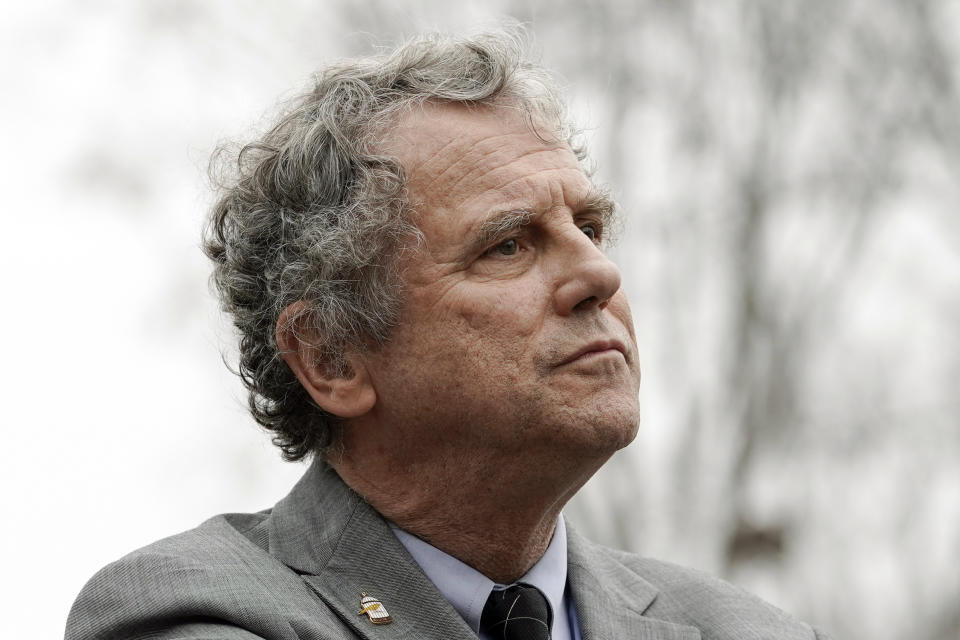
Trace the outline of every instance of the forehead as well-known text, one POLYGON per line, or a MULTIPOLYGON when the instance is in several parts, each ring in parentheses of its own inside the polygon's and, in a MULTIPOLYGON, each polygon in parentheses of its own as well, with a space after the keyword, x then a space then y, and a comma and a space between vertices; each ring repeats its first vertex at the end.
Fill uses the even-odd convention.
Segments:
MULTIPOLYGON (((545 141, 538 136, 518 111, 503 107, 468 107, 460 105, 427 103, 403 115, 392 130, 384 146, 387 152, 398 160, 406 173, 411 204, 420 215, 418 221, 424 231, 435 223, 463 230, 494 211, 514 208, 543 210, 577 201, 590 191, 590 182, 583 173, 576 158, 565 142, 545 141)), ((542 136, 549 139, 553 132, 545 127, 542 136)))

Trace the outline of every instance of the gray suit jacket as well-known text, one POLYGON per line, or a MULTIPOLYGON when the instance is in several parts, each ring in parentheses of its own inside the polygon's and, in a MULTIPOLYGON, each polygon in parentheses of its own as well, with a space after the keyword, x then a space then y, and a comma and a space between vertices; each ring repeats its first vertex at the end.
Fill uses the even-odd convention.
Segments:
MULTIPOLYGON (((271 510, 253 514, 230 514, 214 517, 193 530, 160 541, 131 554, 99 571, 83 589, 69 614, 66 640, 150 638, 155 639, 257 639, 476 640, 474 634, 399 543, 384 520, 326 465, 316 462, 290 494, 271 510), (361 591, 379 598, 394 620, 390 625, 373 625, 365 615, 359 615, 361 591)), ((594 545, 570 530, 568 535, 569 563, 568 578, 584 640, 635 639, 679 640, 752 639, 807 640, 825 637, 753 596, 705 574, 594 545)))

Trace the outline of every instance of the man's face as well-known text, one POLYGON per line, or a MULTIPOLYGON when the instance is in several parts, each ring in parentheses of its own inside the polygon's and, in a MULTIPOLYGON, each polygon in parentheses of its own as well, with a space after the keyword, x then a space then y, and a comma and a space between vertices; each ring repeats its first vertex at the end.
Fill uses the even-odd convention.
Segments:
POLYGON ((634 439, 637 427, 640 374, 629 306, 620 287, 620 273, 601 251, 604 210, 571 150, 564 144, 546 144, 534 135, 516 112, 429 104, 404 116, 386 144, 386 151, 398 159, 406 171, 415 220, 423 235, 423 243, 409 248, 401 260, 406 288, 401 318, 386 347, 369 356, 369 369, 378 396, 374 411, 397 428, 399 437, 426 456, 446 456, 462 450, 479 459, 525 455, 530 463, 586 457, 605 458, 634 439))

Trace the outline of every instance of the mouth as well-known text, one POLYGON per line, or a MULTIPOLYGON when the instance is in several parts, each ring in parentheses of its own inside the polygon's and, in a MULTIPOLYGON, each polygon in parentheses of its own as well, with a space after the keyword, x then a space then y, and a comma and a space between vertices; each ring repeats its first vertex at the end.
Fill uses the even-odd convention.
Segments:
POLYGON ((626 359, 627 353, 624 343, 618 340, 602 340, 589 343, 560 362, 560 366, 572 363, 579 360, 583 360, 610 355, 618 353, 626 359))

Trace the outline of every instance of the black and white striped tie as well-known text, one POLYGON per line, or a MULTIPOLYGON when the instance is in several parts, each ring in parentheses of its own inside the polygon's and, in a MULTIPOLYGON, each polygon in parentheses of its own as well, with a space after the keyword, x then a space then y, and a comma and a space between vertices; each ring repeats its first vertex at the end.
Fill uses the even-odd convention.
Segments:
POLYGON ((481 631, 493 638, 507 640, 550 640, 550 633, 552 617, 550 606, 543 594, 535 587, 524 584, 516 584, 504 590, 493 590, 481 615, 481 631))

